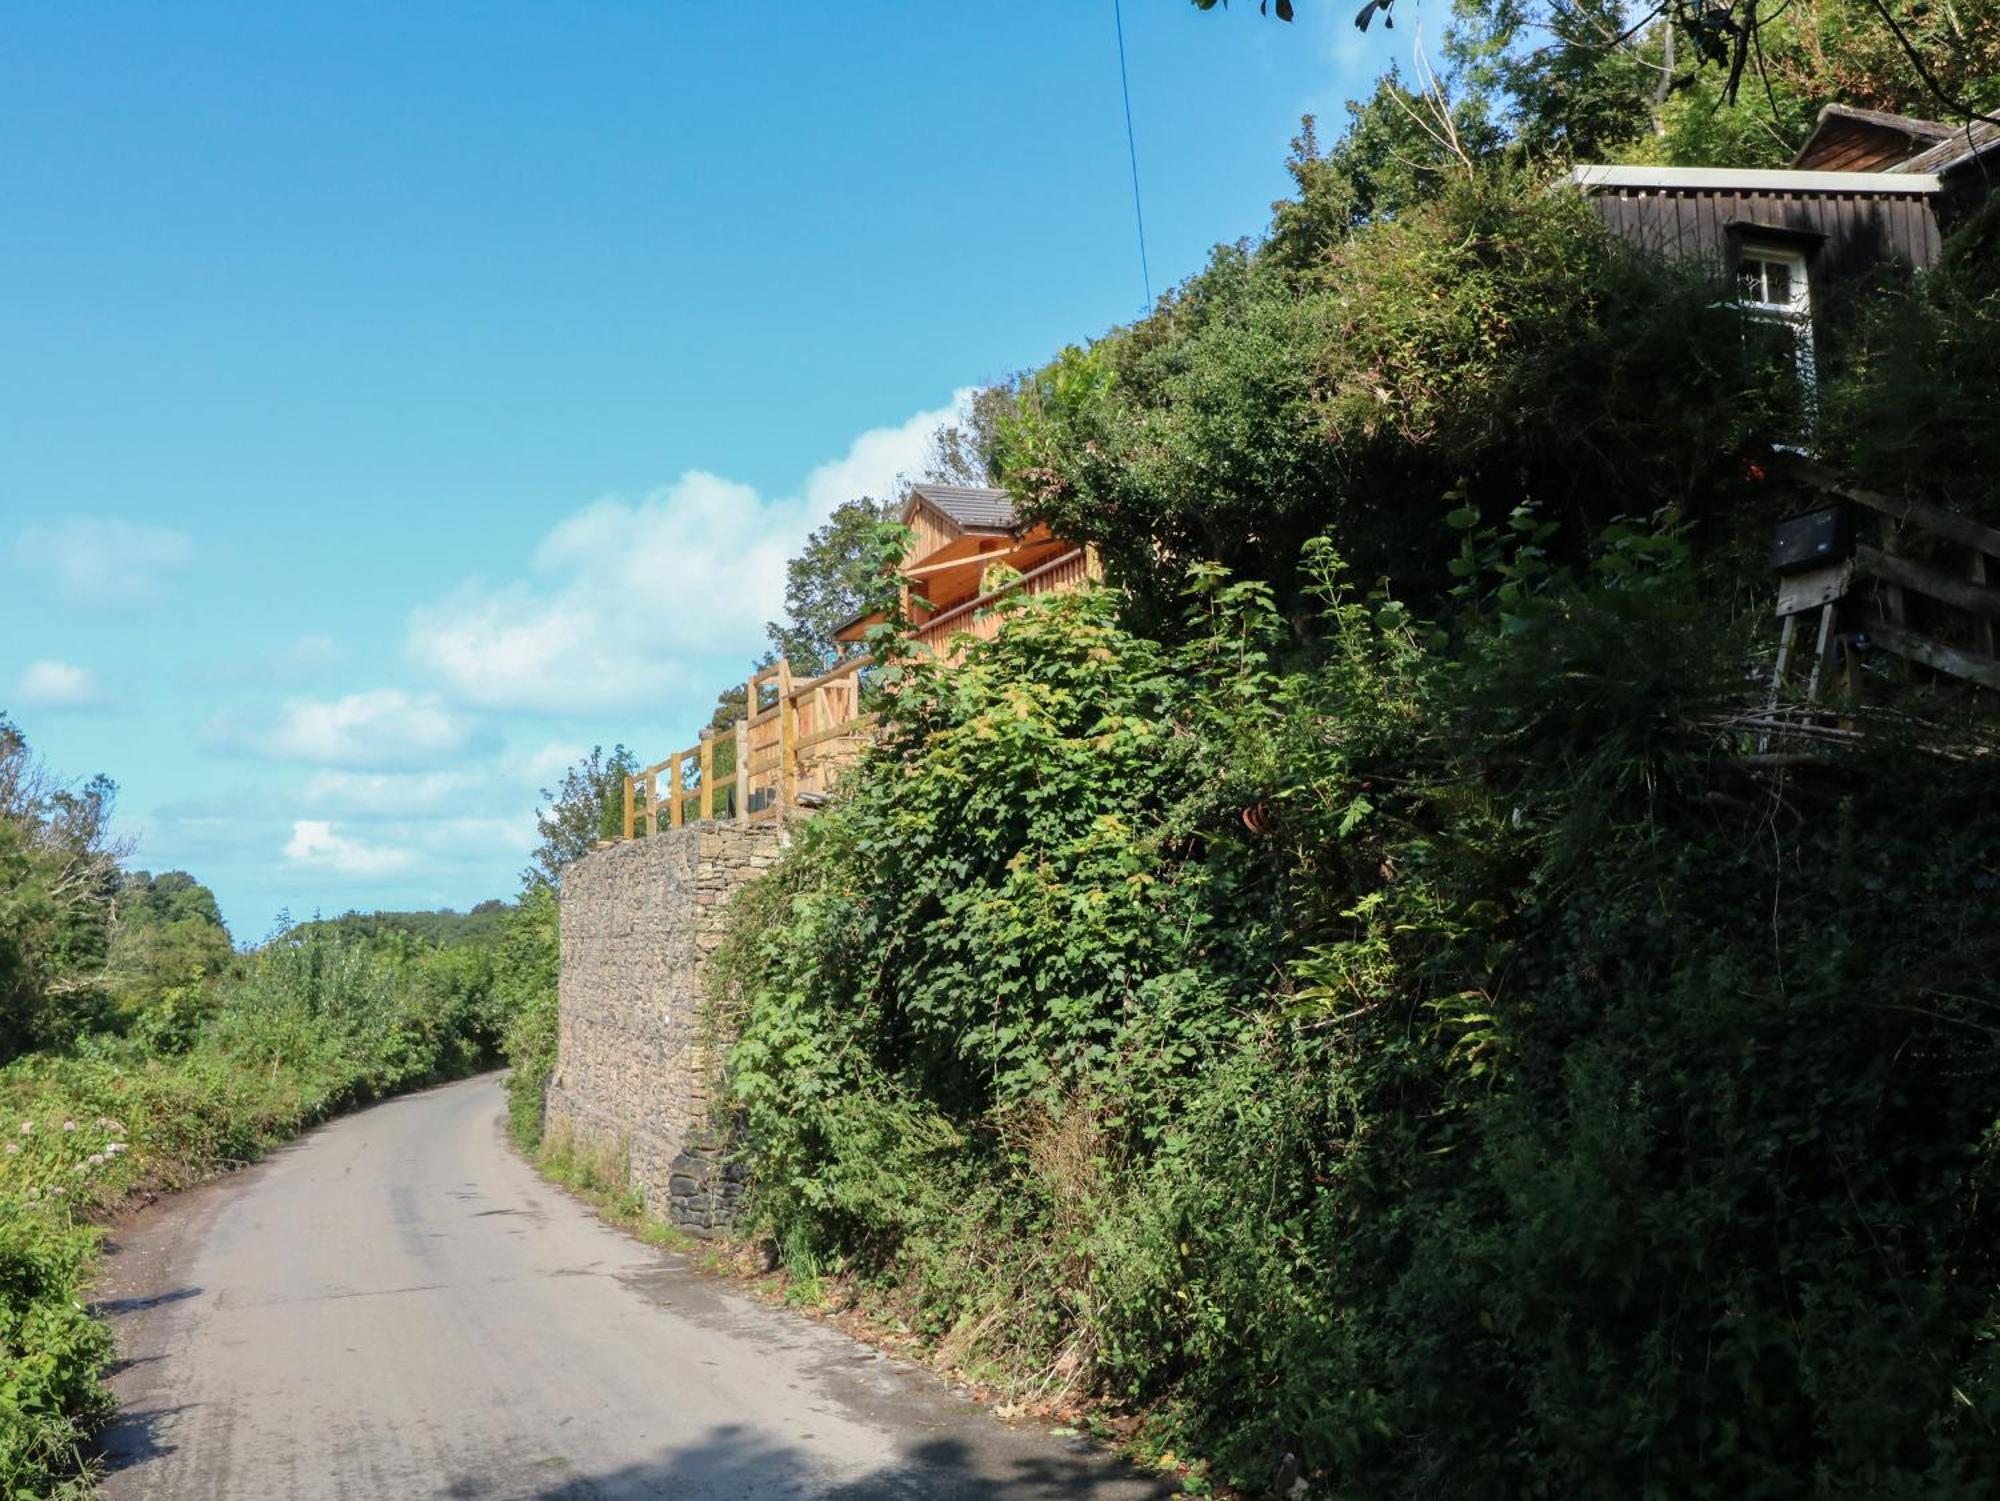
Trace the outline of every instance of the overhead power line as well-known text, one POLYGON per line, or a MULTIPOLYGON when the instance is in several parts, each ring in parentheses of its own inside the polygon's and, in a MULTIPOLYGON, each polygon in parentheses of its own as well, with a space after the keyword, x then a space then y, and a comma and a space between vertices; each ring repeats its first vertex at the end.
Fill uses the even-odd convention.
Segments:
POLYGON ((1151 289, 1135 137, 1133 126, 1120 0, 1113 0, 1115 25, 1117 34, 1120 79, 1128 144, 1140 261, 1147 308, 1151 308, 1153 301, 1151 289))

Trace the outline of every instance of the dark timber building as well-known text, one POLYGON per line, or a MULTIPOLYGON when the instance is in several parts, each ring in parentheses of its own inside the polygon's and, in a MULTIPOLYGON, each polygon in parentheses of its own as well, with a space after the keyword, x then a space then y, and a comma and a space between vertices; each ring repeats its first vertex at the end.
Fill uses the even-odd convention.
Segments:
POLYGON ((1810 314, 1813 286, 1830 286, 1891 262, 1922 271, 1939 262, 1943 236, 1979 206, 2000 181, 2000 128, 1980 121, 1963 127, 1840 106, 1824 108, 1813 133, 1786 170, 1589 165, 1576 168, 1572 178, 1614 233, 1649 250, 1679 260, 1701 260, 1737 272, 1748 302, 1795 316, 1810 314))
POLYGON ((1810 462, 1816 380, 1815 321, 1842 286, 1873 272, 1919 274, 1939 265, 1946 238, 1988 203, 2000 181, 2000 127, 1979 120, 1962 126, 1830 105, 1786 170, 1591 165, 1576 168, 1572 179, 1610 230, 1633 245, 1674 260, 1706 265, 1734 280, 1737 304, 1750 318, 1788 331, 1804 393, 1804 421, 1796 442, 1776 451, 1807 490, 1808 509, 1781 525, 1773 555, 1781 629, 1765 737, 1780 731, 1792 669, 1803 666, 1805 707, 1811 711, 1838 676, 1849 709, 1860 694, 1862 665, 1884 652, 1914 671, 2000 693, 2000 532, 1946 507, 1854 488, 1810 462), (1856 511, 1870 513, 1877 540, 1859 540, 1853 526, 1856 511))

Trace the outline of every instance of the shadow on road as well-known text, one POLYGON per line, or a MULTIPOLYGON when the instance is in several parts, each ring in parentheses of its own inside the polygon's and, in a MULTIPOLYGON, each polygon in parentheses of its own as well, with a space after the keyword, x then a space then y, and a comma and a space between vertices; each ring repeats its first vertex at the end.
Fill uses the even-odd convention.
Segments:
POLYGON ((162 1429, 171 1427, 174 1419, 192 1409, 190 1404, 121 1412, 115 1422, 98 1436, 96 1457, 106 1473, 113 1473, 175 1453, 177 1446, 161 1437, 162 1429))
POLYGON ((897 1462, 855 1479, 837 1479, 806 1449, 774 1443, 740 1426, 714 1428, 701 1443, 680 1448, 656 1462, 590 1475, 549 1476, 537 1482, 519 1473, 458 1478, 437 1494, 452 1501, 743 1501, 764 1497, 802 1497, 822 1501, 1109 1501, 1171 1496, 1178 1491, 1100 1454, 992 1458, 957 1440, 937 1439, 911 1447, 897 1462))
POLYGON ((118 1298, 95 1301, 89 1305, 91 1312, 99 1318, 139 1311, 200 1296, 204 1291, 203 1287, 195 1286, 149 1296, 118 1298))

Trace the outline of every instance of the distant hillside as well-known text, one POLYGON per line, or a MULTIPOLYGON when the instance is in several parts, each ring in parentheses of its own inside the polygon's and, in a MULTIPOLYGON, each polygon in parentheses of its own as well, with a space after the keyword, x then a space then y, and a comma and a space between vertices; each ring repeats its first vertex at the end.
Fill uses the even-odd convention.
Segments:
POLYGON ((298 932, 320 929, 370 940, 392 933, 406 933, 428 944, 485 946, 496 943, 506 916, 514 908, 512 903, 489 899, 462 913, 448 908, 431 911, 379 911, 367 913, 352 911, 333 918, 317 918, 299 925, 298 932))

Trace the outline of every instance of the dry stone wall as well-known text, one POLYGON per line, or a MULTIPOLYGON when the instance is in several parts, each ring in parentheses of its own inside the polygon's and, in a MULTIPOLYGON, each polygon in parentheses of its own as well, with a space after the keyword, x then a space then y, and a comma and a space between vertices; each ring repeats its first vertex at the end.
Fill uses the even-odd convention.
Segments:
POLYGON ((720 1061, 702 1037, 703 963, 722 940, 723 914, 730 895, 774 862, 781 834, 772 825, 696 824, 610 846, 574 863, 562 875, 560 906, 559 1049, 546 1101, 547 1125, 587 1146, 622 1150, 650 1212, 702 1234, 724 1224, 742 1189, 714 1125, 720 1061))

